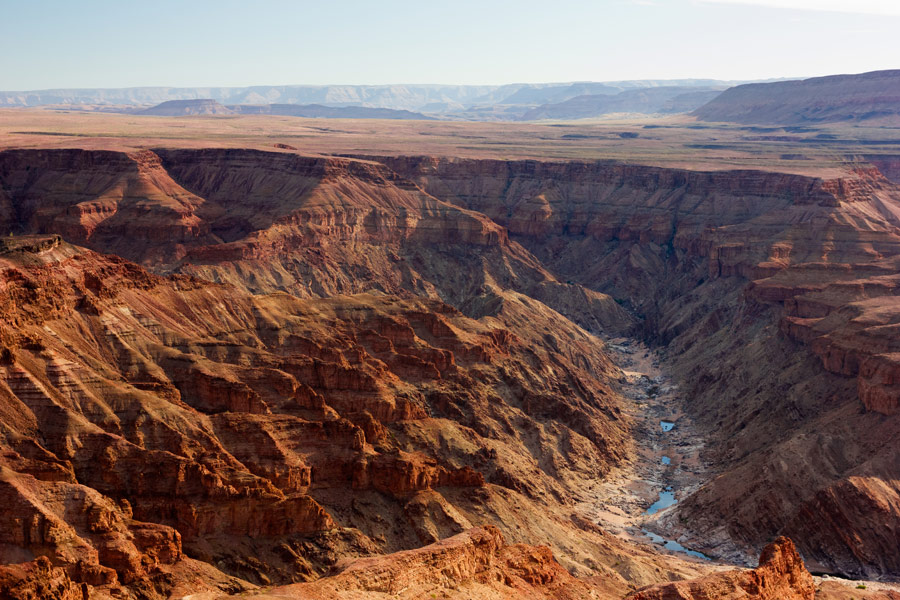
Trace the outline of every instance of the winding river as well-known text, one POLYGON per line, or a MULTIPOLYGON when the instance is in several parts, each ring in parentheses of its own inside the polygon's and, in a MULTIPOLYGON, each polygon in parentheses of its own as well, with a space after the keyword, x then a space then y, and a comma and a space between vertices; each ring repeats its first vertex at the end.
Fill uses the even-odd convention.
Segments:
MULTIPOLYGON (((653 543, 663 545, 667 550, 684 553, 705 560, 710 560, 710 558, 699 552, 692 550, 686 548, 674 540, 669 540, 642 527, 642 531, 653 543)), ((677 503, 675 497, 675 493, 671 485, 666 485, 659 493, 659 499, 650 506, 645 512, 646 515, 653 515, 677 503)), ((664 433, 671 432, 675 426, 674 422, 661 419, 660 424, 661 428, 664 433)), ((671 465, 671 458, 667 456, 663 456, 660 461, 664 465, 671 465)))

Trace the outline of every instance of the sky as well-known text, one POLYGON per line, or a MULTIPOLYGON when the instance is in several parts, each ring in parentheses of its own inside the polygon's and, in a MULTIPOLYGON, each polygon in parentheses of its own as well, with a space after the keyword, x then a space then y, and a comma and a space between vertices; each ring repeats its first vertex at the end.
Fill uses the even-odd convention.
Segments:
POLYGON ((158 86, 186 87, 308 84, 387 84, 408 83, 478 84, 695 78, 738 80, 812 76, 900 68, 900 0, 457 0, 453 1, 347 0, 184 0, 116 1, 97 0, 0 0, 0 90, 158 86))

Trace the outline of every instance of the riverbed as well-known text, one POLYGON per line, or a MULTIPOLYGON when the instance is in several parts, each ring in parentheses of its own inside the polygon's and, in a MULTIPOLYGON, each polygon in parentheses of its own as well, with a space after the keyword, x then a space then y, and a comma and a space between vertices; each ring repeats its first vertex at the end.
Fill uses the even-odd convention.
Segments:
POLYGON ((675 553, 698 560, 710 560, 703 554, 683 545, 679 531, 661 528, 656 521, 681 500, 704 484, 710 474, 700 455, 703 445, 702 435, 683 411, 682 398, 674 381, 662 368, 658 354, 636 340, 621 338, 608 341, 608 352, 622 371, 620 382, 624 398, 623 410, 632 418, 636 453, 632 461, 600 481, 593 483, 588 500, 579 507, 609 532, 629 540, 653 544, 657 549, 675 553))

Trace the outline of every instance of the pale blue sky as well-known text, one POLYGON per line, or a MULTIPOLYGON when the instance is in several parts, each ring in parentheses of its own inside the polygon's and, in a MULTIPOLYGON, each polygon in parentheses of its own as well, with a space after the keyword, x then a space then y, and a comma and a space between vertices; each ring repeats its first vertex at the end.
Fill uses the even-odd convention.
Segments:
POLYGON ((69 87, 196 86, 422 83, 481 84, 553 81, 692 78, 748 79, 809 76, 900 68, 900 0, 567 0, 355 1, 219 0, 215 1, 129 0, 0 0, 0 90, 23 90, 69 87))

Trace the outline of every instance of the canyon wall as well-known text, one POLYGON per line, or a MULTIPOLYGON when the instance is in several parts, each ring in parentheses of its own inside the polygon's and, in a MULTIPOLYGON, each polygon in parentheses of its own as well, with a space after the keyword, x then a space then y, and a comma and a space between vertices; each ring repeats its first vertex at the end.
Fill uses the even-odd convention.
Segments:
MULTIPOLYGON (((497 523, 515 540, 550 528, 561 541, 580 535, 581 547, 612 555, 623 546, 599 530, 583 530, 558 516, 572 506, 574 485, 610 469, 629 455, 628 421, 620 414, 612 381, 617 376, 598 339, 545 307, 542 318, 555 329, 531 334, 513 320, 475 321, 440 300, 371 294, 304 300, 281 293, 254 296, 232 286, 179 275, 163 278, 123 259, 72 246, 56 235, 5 237, 0 250, 0 392, 1 396, 0 493, 8 509, 1 527, 13 535, 0 543, 0 559, 29 571, 45 568, 32 561, 44 556, 74 584, 166 598, 193 560, 209 565, 200 581, 232 591, 250 583, 290 582, 318 577, 341 557, 362 556, 419 547, 481 523, 497 523)), ((572 568, 588 570, 575 555, 563 557, 572 568)), ((652 553, 642 553, 634 563, 653 565, 652 553)))
POLYGON ((669 527, 705 553, 748 560, 776 535, 788 533, 815 569, 873 575, 896 574, 899 514, 897 444, 900 349, 895 347, 895 261, 900 252, 898 188, 871 168, 828 179, 754 171, 699 172, 603 162, 482 161, 412 157, 323 158, 240 150, 158 150, 131 153, 72 150, 0 152, 0 224, 10 233, 1 250, 2 380, 6 495, 16 506, 18 543, 3 550, 8 563, 46 556, 78 584, 114 586, 149 580, 163 594, 168 574, 190 559, 216 566, 206 580, 233 587, 235 580, 282 583, 318 577, 341 557, 409 550, 483 524, 494 524, 510 542, 549 543, 562 566, 580 575, 601 570, 624 589, 688 574, 656 570, 655 559, 570 518, 578 485, 621 464, 631 454, 629 423, 618 406, 617 372, 598 336, 635 332, 667 348, 667 360, 679 377, 688 409, 712 437, 708 453, 720 476, 678 506, 660 527, 669 527), (86 549, 81 564, 64 551, 72 546, 86 549))
POLYGON ((689 544, 706 552, 746 560, 774 535, 788 533, 815 567, 857 574, 897 573, 896 553, 886 550, 900 542, 897 477, 897 346, 893 329, 900 303, 896 300, 900 191, 874 168, 850 170, 842 177, 829 179, 753 171, 695 172, 608 163, 543 163, 532 161, 476 161, 422 157, 386 157, 378 159, 437 197, 491 217, 558 276, 625 300, 642 320, 643 335, 668 347, 667 354, 686 394, 688 410, 706 426, 714 442, 707 453, 723 474, 678 507, 665 523, 679 532, 689 522, 689 544), (885 527, 872 528, 873 514, 885 527))

